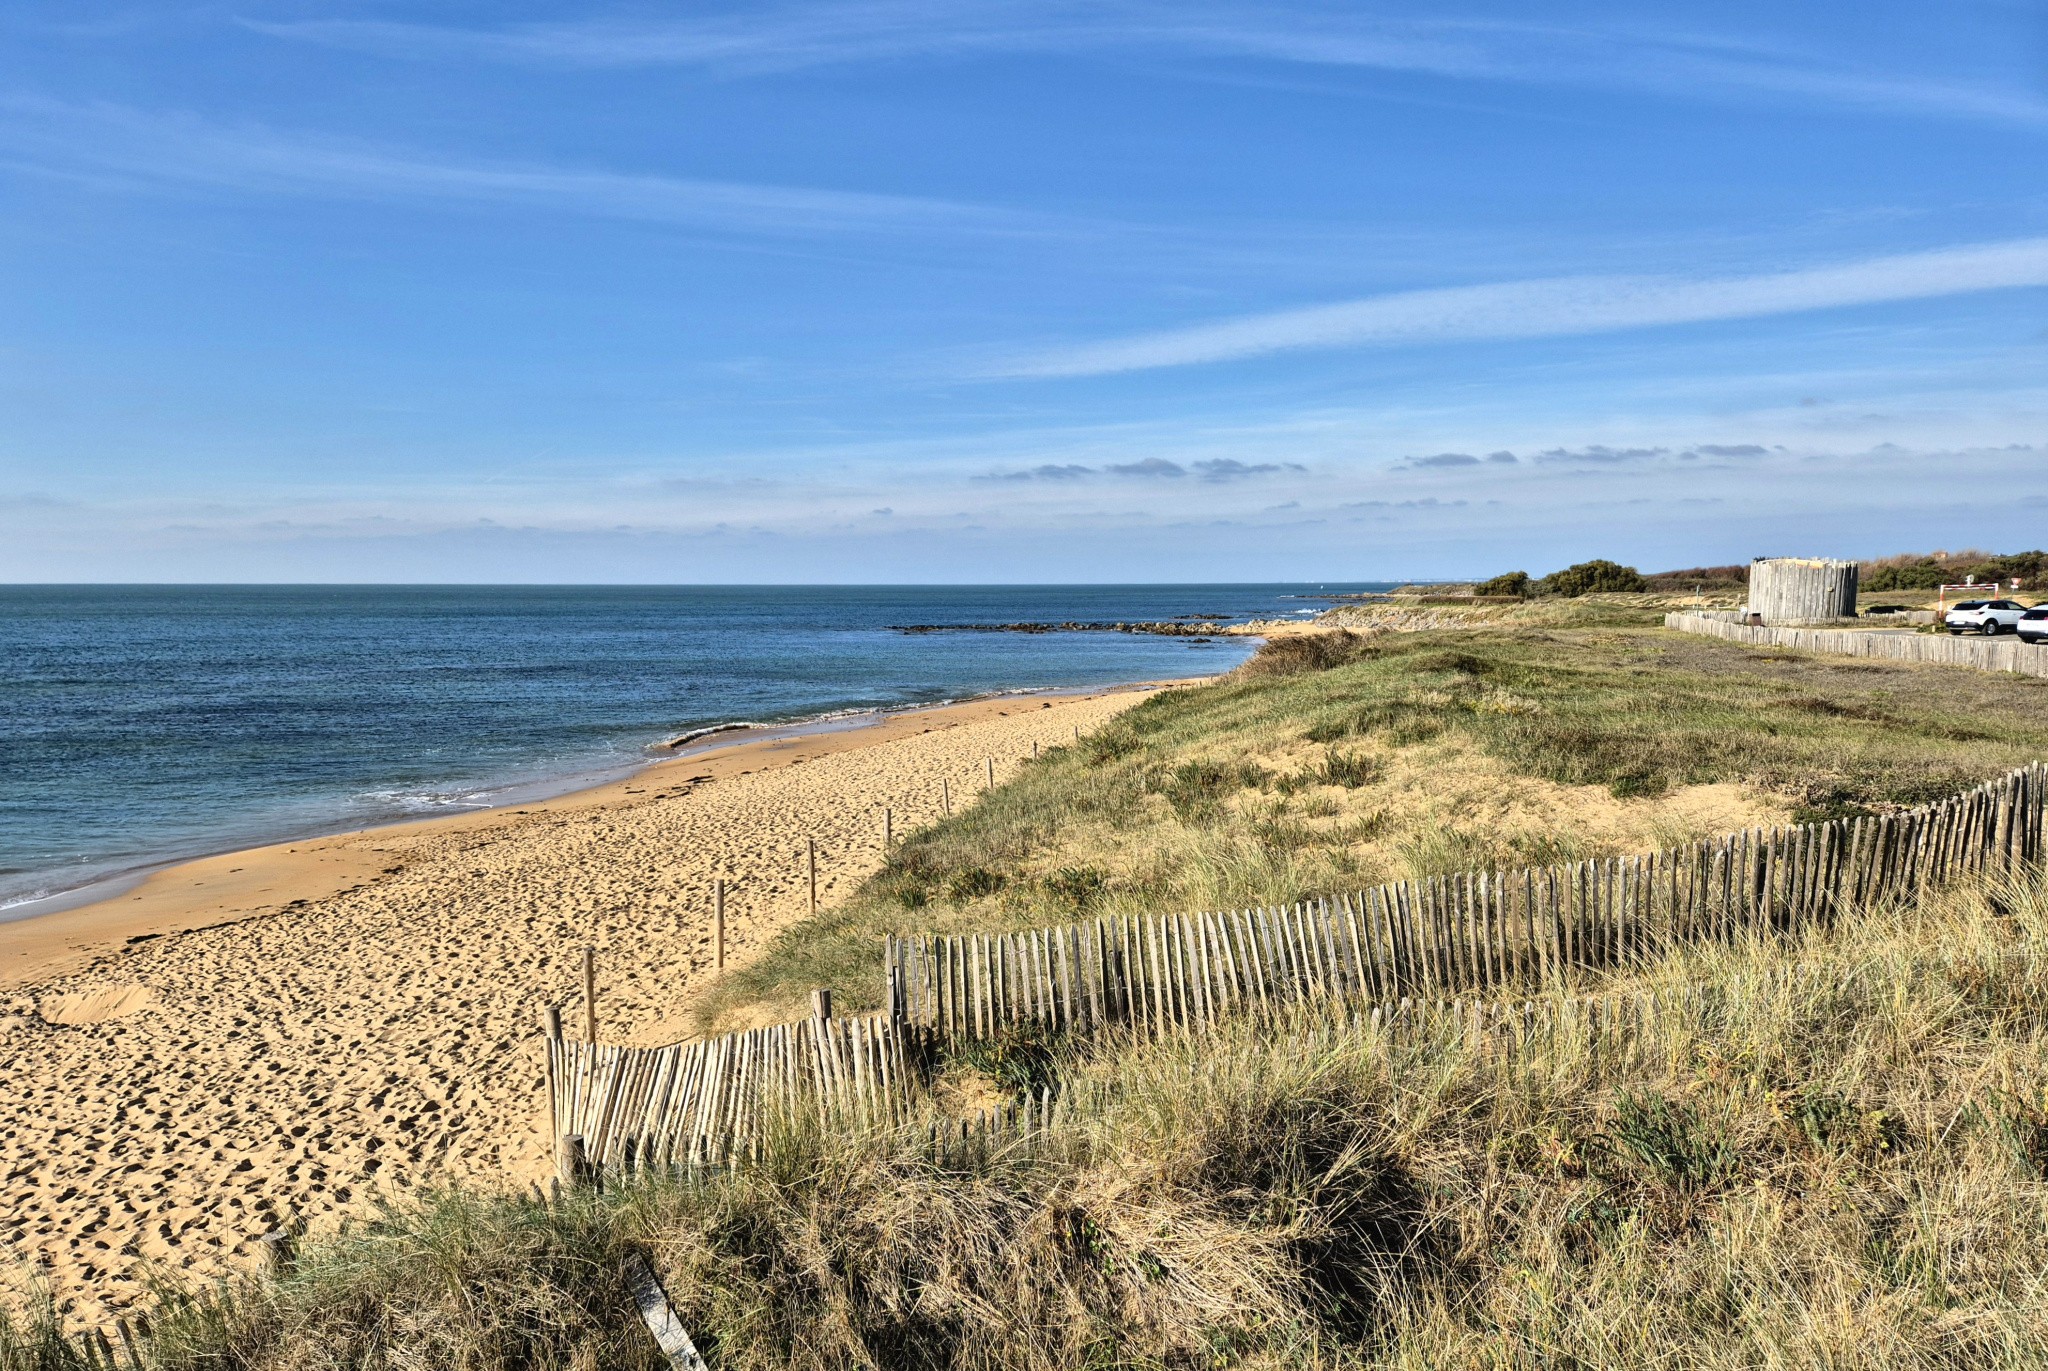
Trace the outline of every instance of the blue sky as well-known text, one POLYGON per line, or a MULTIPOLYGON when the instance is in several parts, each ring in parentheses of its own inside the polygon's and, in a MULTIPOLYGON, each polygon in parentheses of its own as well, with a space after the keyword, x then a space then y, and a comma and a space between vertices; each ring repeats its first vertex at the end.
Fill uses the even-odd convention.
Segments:
POLYGON ((2017 0, 1679 5, 886 3, 600 7, 228 0, 190 5, 17 0, 0 13, 0 580, 953 581, 1366 579, 1543 570, 1598 554, 1656 569, 1773 554, 2042 545, 2048 509, 2048 6, 2017 0))

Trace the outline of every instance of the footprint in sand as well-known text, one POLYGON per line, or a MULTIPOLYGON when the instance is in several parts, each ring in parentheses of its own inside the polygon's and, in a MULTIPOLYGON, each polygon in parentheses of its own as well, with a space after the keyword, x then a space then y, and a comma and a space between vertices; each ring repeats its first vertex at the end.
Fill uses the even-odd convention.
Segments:
POLYGON ((47 998, 38 1005, 38 1014, 46 1023, 64 1026, 86 1026, 127 1017, 155 1007, 153 995, 147 987, 133 984, 96 991, 69 993, 47 998))

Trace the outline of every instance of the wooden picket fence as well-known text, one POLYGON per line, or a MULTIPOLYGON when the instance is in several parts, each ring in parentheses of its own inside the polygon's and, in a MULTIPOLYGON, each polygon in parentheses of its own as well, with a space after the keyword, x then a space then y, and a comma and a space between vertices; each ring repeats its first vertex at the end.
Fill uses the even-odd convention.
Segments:
POLYGON ((555 1138, 579 1137, 584 1161, 596 1165, 721 1163, 758 1145, 779 1123, 805 1113, 829 1122, 893 1116, 905 1106, 922 1074, 922 1055, 898 1026, 877 1015, 812 1019, 735 1033, 698 1042, 648 1048, 596 1044, 560 1037, 545 1039, 547 1081, 555 1138))
POLYGON ((2048 676, 2048 647, 2024 644, 2015 637, 1988 639, 1982 637, 1835 629, 1775 627, 1745 625, 1732 615, 1675 611, 1664 616, 1666 628, 1752 645, 1818 653, 1916 663, 1957 666, 2041 677, 2048 676))
MULTIPOLYGON (((840 1126, 897 1125, 913 1110, 936 1052, 1014 1031, 1167 1033, 1203 1029, 1228 1015, 1315 1002, 1352 1005, 1359 1014, 1439 1014, 1472 1000, 1509 1004, 1530 993, 1567 991, 1588 974, 1649 960, 1678 944, 1788 931, 1853 907, 1907 903, 1956 877, 2041 863, 2048 766, 2037 762, 1949 799, 1897 814, 1739 833, 1647 855, 1383 885, 1359 893, 1278 908, 1140 918, 1107 918, 1015 933, 886 939, 885 1010, 873 1016, 812 1019, 654 1049, 546 1039, 549 1098, 556 1142, 575 1137, 592 1167, 714 1167, 755 1154, 782 1121, 814 1118, 840 1126)), ((972 1128, 948 1147, 981 1147, 972 1128)), ((980 1131, 1014 1126, 993 1118, 980 1131)))
MULTIPOLYGON (((1340 1000, 1294 1001, 1263 1021, 1262 1028, 1302 1051, 1356 1042, 1384 1055, 1410 1051, 1423 1039, 1485 1056, 1514 1069, 1529 1070, 1545 1050, 1570 1041, 1580 1049, 1571 1066, 1599 1078, 1625 1074, 1656 1050, 1654 1031, 1710 1017, 1718 993, 1701 987, 1622 995, 1547 996, 1539 999, 1406 999, 1388 1004, 1340 1000)), ((1073 1116, 1099 1115, 1114 1085, 1086 1079, 1063 1093, 1049 1085, 965 1117, 938 1117, 935 1111, 861 1111, 842 1120, 847 1130, 887 1134, 941 1168, 978 1167, 998 1157, 1029 1162, 1085 1149, 1086 1139, 1062 1128, 1073 1116)), ((653 1172, 691 1174, 748 1158, 745 1149, 711 1161, 628 1147, 602 1171, 608 1176, 653 1172)), ((1765 979, 1790 982, 1790 976, 1766 972, 1765 979)), ((1752 989, 1755 998, 1769 999, 1769 991, 1752 989)))
POLYGON ((1399 882, 1332 899, 1238 912, 1107 918, 1015 933, 890 938, 885 947, 891 1016, 950 1040, 985 1039, 1021 1023, 1062 1031, 1129 1023, 1156 1035, 1203 1025, 1237 1009, 1332 995, 1381 1002, 1479 992, 1498 996, 1652 958, 1678 943, 1787 930, 1849 906, 1906 901, 1960 874, 2040 860, 2048 768, 2038 762, 1942 802, 1898 814, 1744 832, 1651 854, 1512 871, 1399 882))

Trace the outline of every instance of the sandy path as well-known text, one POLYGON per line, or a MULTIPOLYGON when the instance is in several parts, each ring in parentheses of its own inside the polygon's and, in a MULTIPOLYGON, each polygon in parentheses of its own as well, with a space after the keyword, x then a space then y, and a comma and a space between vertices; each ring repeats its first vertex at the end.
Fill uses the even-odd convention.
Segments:
POLYGON ((546 1168, 537 1026, 544 1002, 573 999, 583 947, 599 949, 604 1038, 654 1042, 679 1035, 692 988, 709 976, 709 880, 727 878, 729 958, 740 963, 806 910, 804 839, 819 842, 822 903, 856 886, 879 862, 881 807, 893 806, 900 830, 936 816, 942 774, 962 803, 983 786, 983 758, 994 757, 999 781, 1039 746, 1068 741, 1143 697, 1124 694, 1049 702, 1013 698, 900 717, 872 731, 759 744, 665 764, 622 783, 545 804, 238 855, 167 873, 110 905, 68 914, 65 937, 14 929, 42 950, 15 958, 15 990, 0 993, 0 1194, 0 1255, 41 1266, 69 1311, 88 1320, 133 1298, 144 1262, 214 1273, 244 1258, 247 1241, 288 1211, 319 1225, 362 1206, 373 1191, 445 1175, 519 1184, 546 1168))

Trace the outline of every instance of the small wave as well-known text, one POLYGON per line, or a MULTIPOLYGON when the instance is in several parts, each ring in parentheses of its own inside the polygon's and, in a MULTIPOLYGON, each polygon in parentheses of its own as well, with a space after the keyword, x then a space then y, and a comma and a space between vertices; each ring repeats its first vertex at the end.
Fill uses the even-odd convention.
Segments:
POLYGON ((356 803, 402 813, 430 813, 453 809, 481 809, 490 807, 491 802, 475 791, 399 790, 366 791, 354 797, 356 803))
POLYGON ((771 727, 771 725, 750 721, 737 721, 708 726, 688 731, 657 745, 660 749, 675 750, 703 738, 728 732, 753 730, 771 727))
MULTIPOLYGON (((925 704, 912 705, 852 707, 815 713, 772 722, 750 721, 733 721, 694 729, 649 747, 650 751, 673 751, 708 737, 730 732, 799 729, 846 719, 885 714, 898 710, 931 707, 925 704)), ((936 702, 936 704, 953 703, 950 699, 936 702)))

